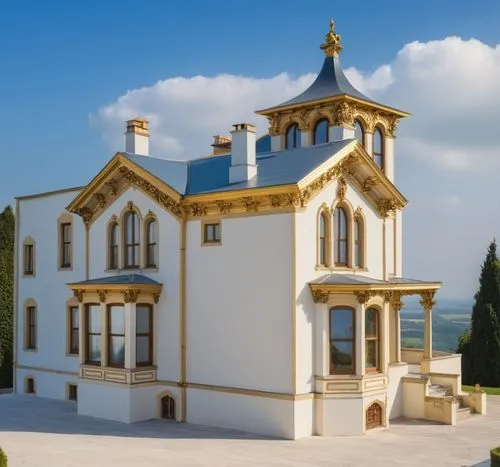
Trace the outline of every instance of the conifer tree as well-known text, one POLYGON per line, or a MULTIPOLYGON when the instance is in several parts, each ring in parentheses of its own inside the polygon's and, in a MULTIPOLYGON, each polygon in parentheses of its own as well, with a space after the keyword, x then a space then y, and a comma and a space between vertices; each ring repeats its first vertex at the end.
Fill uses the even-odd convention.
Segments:
POLYGON ((0 215, 0 387, 12 387, 13 365, 13 324, 14 270, 14 239, 15 221, 13 212, 11 206, 7 206, 0 215))
POLYGON ((463 381, 467 384, 477 384, 495 386, 500 385, 500 268, 496 248, 496 243, 494 240, 490 245, 481 271, 479 289, 475 296, 475 303, 472 313, 470 332, 466 331, 459 339, 457 351, 462 354, 462 371, 463 381))

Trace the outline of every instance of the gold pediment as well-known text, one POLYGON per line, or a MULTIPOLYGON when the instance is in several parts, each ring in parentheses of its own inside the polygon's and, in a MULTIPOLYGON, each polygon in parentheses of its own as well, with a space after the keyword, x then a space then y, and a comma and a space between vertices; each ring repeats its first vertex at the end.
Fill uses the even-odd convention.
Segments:
POLYGON ((180 218, 184 215, 180 203, 181 195, 172 188, 118 152, 97 175, 79 194, 68 206, 67 210, 81 216, 85 223, 91 224, 122 194, 130 187, 136 187, 176 217, 180 218))

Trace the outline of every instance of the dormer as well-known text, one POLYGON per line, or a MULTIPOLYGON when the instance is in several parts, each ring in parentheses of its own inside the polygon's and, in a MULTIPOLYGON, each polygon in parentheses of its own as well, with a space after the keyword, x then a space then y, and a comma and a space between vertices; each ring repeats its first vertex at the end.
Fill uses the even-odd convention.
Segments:
POLYGON ((270 122, 269 132, 271 139, 271 151, 278 151, 357 138, 387 177, 394 182, 394 141, 398 121, 410 114, 375 102, 356 89, 348 80, 341 66, 339 56, 342 49, 341 38, 335 31, 334 21, 330 19, 330 29, 320 47, 326 53, 322 68, 315 81, 301 94, 279 105, 258 111, 258 114, 266 116, 270 122))

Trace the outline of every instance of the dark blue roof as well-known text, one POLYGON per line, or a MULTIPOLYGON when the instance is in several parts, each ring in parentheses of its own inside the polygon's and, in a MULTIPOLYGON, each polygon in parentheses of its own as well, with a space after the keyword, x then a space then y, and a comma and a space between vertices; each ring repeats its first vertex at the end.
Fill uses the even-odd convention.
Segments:
POLYGON ((250 180, 244 182, 229 184, 229 169, 231 161, 231 155, 227 154, 216 156, 209 156, 188 161, 175 161, 126 153, 121 153, 126 157, 183 195, 189 195, 206 193, 283 185, 297 183, 316 168, 355 140, 351 139, 325 144, 275 152, 269 152, 257 154, 258 171, 256 176, 250 180))
POLYGON ((279 105, 271 108, 276 108, 308 102, 325 98, 343 95, 347 95, 361 99, 368 102, 374 102, 357 90, 348 80, 343 71, 338 57, 326 56, 322 68, 316 79, 309 88, 299 95, 279 105))
POLYGON ((113 284, 134 285, 140 284, 141 285, 147 285, 152 284, 161 285, 160 283, 146 276, 139 274, 127 274, 123 275, 119 275, 97 278, 74 283, 70 285, 87 285, 100 284, 109 285, 113 284))

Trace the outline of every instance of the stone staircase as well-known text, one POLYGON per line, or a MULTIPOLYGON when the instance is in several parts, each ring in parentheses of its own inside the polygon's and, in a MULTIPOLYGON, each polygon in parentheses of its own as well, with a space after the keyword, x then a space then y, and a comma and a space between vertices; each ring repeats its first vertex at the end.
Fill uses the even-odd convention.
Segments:
POLYGON ((470 407, 464 405, 461 395, 453 396, 451 388, 447 387, 437 384, 429 384, 428 389, 428 395, 432 397, 443 397, 441 398, 449 397, 453 397, 458 403, 457 414, 457 422, 464 420, 472 416, 470 407))

